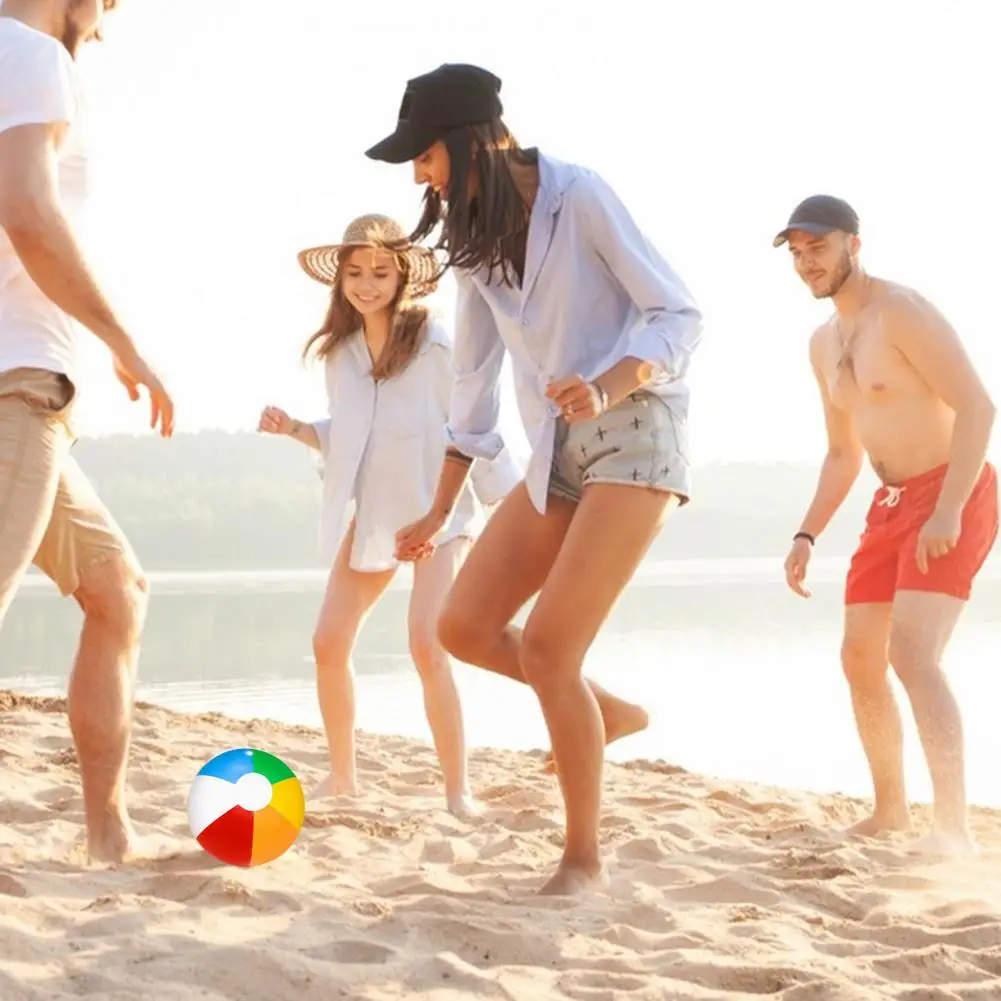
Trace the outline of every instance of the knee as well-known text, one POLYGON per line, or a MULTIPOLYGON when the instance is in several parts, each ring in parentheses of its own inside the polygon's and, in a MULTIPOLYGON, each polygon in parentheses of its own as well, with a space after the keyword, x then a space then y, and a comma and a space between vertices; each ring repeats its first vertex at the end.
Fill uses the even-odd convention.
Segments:
POLYGON ((315 629, 312 640, 312 648, 316 665, 326 670, 341 667, 348 670, 354 637, 350 630, 343 629, 332 623, 323 623, 315 629))
POLYGON ((482 658, 482 652, 489 642, 488 634, 476 616, 468 613, 461 605, 448 601, 441 613, 436 624, 436 645, 460 661, 470 664, 477 664, 482 658))
POLYGON ((547 690, 560 683, 570 665, 566 663, 565 641, 561 641, 558 631, 548 626, 535 625, 530 620, 523 633, 521 649, 521 668, 527 682, 537 693, 542 694, 547 690))
POLYGON ((844 675, 851 687, 864 687, 880 681, 885 677, 888 668, 885 648, 859 637, 847 636, 842 643, 841 654, 841 662, 844 675))
POLYGON ((434 624, 411 622, 409 626, 409 648, 410 654, 419 673, 424 680, 433 680, 443 675, 448 669, 446 653, 438 639, 434 624))
POLYGON ((932 656, 927 647, 912 631, 905 628, 895 627, 891 632, 889 648, 889 659, 897 677, 906 688, 936 672, 938 666, 936 658, 932 656))
POLYGON ((124 645, 131 645, 137 642, 142 631, 148 606, 149 582, 138 566, 132 566, 123 558, 117 557, 92 567, 82 576, 76 596, 87 620, 118 639, 124 645))

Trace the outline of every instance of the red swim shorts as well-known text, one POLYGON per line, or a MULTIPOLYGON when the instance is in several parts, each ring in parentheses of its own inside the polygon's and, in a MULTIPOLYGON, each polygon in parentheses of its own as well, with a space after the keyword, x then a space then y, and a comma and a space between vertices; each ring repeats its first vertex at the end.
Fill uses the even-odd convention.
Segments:
POLYGON ((878 487, 869 510, 860 543, 851 560, 845 588, 845 604, 890 603, 899 590, 929 591, 968 600, 973 582, 997 538, 999 522, 998 488, 996 469, 986 462, 963 512, 961 533, 957 545, 944 556, 929 558, 927 573, 920 572, 916 560, 916 543, 921 528, 932 514, 938 499, 947 467, 943 465, 898 484, 878 487))

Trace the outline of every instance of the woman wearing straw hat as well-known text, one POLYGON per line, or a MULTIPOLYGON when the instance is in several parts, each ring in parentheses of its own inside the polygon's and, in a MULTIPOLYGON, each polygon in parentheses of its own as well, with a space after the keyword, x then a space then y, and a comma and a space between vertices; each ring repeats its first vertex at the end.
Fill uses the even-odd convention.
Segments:
MULTIPOLYGON (((329 416, 314 423, 301 422, 272 405, 262 411, 259 430, 292 437, 321 453, 323 473, 321 550, 332 567, 314 638, 318 695, 329 747, 331 771, 312 796, 357 794, 354 736, 355 704, 351 654, 360 627, 390 582, 400 563, 394 555, 395 533, 429 507, 445 448, 444 429, 451 386, 451 342, 418 300, 435 290, 439 270, 432 252, 411 245, 399 224, 385 216, 367 215, 352 221, 339 244, 303 250, 297 257, 306 274, 332 289, 323 326, 307 340, 303 356, 313 353, 324 362, 329 416)), ((458 815, 476 812, 468 786, 462 713, 448 658, 436 637, 436 623, 443 601, 472 539, 483 522, 480 502, 494 504, 519 480, 520 474, 505 452, 495 460, 477 464, 471 486, 460 491, 424 559, 416 563, 408 620, 410 649, 422 681, 427 717, 443 772, 447 807, 458 815)))
POLYGON ((572 893, 602 878, 599 836, 604 743, 646 724, 583 677, 582 664, 594 638, 672 509, 689 501, 686 372, 702 333, 700 312, 681 280, 643 234, 613 190, 595 172, 519 146, 502 119, 501 80, 475 65, 447 64, 407 82, 394 133, 367 151, 369 157, 391 163, 413 163, 415 182, 426 187, 424 214, 414 235, 417 240, 440 228, 439 248, 445 250, 459 290, 454 359, 456 377, 448 424, 451 441, 435 500, 426 514, 398 535, 398 552, 403 558, 421 553, 459 493, 475 458, 495 456, 501 447, 497 388, 504 356, 510 354, 518 405, 532 449, 524 484, 511 491, 469 554, 442 613, 438 631, 447 650, 463 661, 528 682, 537 693, 549 731, 566 809, 566 839, 559 869, 543 888, 548 893, 572 893), (523 631, 511 625, 514 614, 537 594, 523 631))

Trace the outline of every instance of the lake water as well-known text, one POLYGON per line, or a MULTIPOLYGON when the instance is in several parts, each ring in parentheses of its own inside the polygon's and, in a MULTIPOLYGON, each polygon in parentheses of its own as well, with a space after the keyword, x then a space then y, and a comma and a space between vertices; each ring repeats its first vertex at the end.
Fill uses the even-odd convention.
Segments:
MULTIPOLYGON (((838 662, 844 560, 816 558, 811 568, 812 601, 795 598, 783 585, 780 560, 659 561, 644 565, 614 612, 588 657, 587 673, 613 691, 647 705, 653 719, 648 731, 611 747, 609 758, 658 757, 700 772, 809 789, 868 795, 868 780, 838 662)), ((152 598, 140 666, 140 698, 184 711, 218 710, 238 717, 261 716, 319 726, 310 641, 326 575, 319 571, 281 573, 152 574, 152 598)), ((948 668, 966 717, 970 798, 982 804, 1001 805, 1001 730, 997 718, 1001 700, 1001 560, 993 559, 984 570, 948 654, 948 668)), ((404 627, 410 575, 403 571, 366 623, 356 654, 360 728, 374 732, 407 734, 428 741, 417 676, 408 657, 404 627)), ((0 687, 40 694, 63 694, 82 616, 72 600, 62 600, 46 580, 31 576, 16 599, 0 636, 0 687)), ((457 663, 470 745, 525 749, 549 746, 538 704, 528 688, 457 663)), ((931 791, 905 700, 909 789, 913 798, 927 800, 931 791)))

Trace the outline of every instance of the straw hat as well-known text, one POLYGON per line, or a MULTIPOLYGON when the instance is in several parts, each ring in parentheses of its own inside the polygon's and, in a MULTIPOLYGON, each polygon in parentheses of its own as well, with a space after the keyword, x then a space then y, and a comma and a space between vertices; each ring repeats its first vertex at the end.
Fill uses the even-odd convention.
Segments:
POLYGON ((377 247, 401 254, 408 263, 407 299, 417 299, 435 291, 439 275, 438 263, 432 251, 412 244, 400 224, 387 216, 376 214, 367 214, 352 221, 347 227, 340 243, 306 249, 299 252, 297 258, 304 271, 314 280, 331 286, 335 283, 338 269, 338 254, 342 249, 354 247, 377 247))

